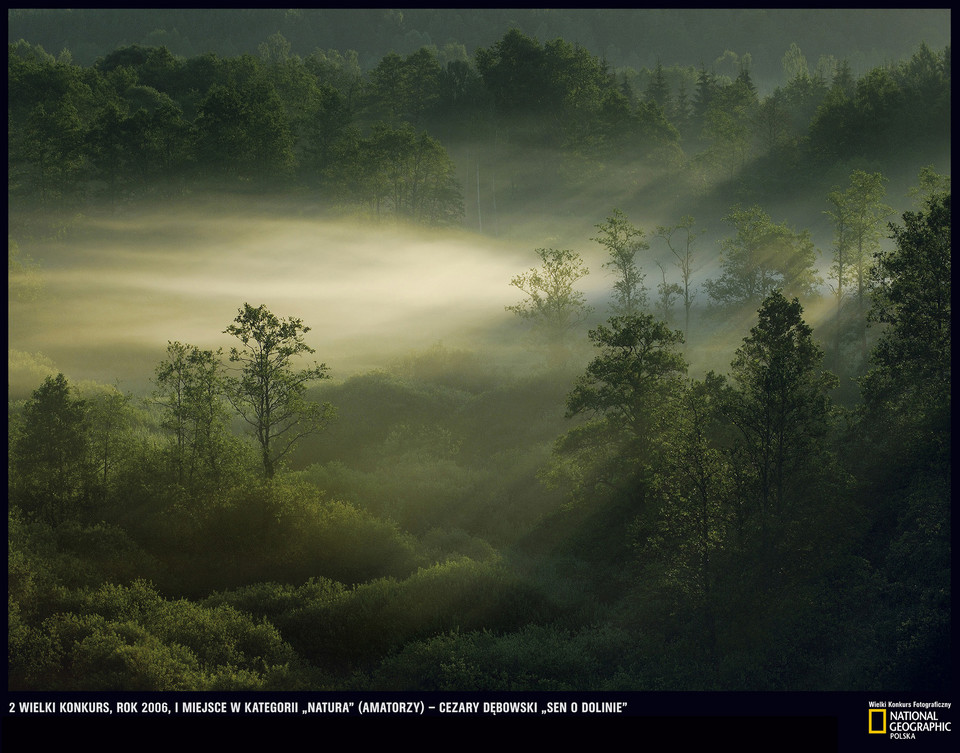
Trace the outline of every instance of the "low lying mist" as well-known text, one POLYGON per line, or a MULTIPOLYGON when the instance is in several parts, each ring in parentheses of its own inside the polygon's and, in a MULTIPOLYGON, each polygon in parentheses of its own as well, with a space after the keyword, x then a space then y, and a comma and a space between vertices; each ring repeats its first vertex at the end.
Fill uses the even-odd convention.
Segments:
MULTIPOLYGON (((591 239, 606 215, 568 214, 565 219, 533 214, 523 222, 512 222, 498 238, 468 230, 431 230, 393 223, 327 218, 311 207, 211 196, 144 209, 133 207, 76 220, 63 238, 27 244, 33 285, 31 295, 12 295, 9 304, 9 395, 24 398, 48 375, 62 371, 72 380, 115 384, 125 391, 144 394, 170 340, 212 349, 232 347, 234 339, 223 333, 244 302, 266 306, 278 316, 300 318, 311 330, 305 339, 338 380, 437 344, 476 352, 485 361, 499 364, 536 363, 522 323, 504 308, 523 297, 509 281, 537 264, 536 247, 570 248, 580 253, 591 273, 577 284, 595 310, 581 328, 577 360, 590 358, 586 329, 607 318, 612 280, 603 248, 591 239)), ((685 352, 693 376, 711 369, 726 370, 734 351, 753 324, 753 316, 702 316, 707 299, 701 283, 718 272, 718 239, 731 228, 713 221, 696 244, 694 320, 685 352)), ((638 255, 651 304, 661 277, 657 258, 673 279, 678 276, 669 252, 652 233, 657 224, 677 221, 663 206, 659 216, 626 213, 646 230, 651 249, 638 255)), ((814 326, 832 311, 828 296, 806 307, 806 320, 814 326)), ((670 326, 682 327, 682 302, 676 305, 670 326)), ((829 262, 829 251, 818 259, 822 273, 829 262)))
POLYGON ((232 205, 230 211, 205 209, 125 213, 115 219, 86 219, 64 240, 32 245, 31 253, 40 268, 42 287, 33 300, 10 300, 9 348, 17 353, 19 372, 28 373, 26 354, 37 354, 32 371, 62 370, 74 379, 121 380, 125 387, 143 388, 169 341, 177 340, 207 348, 230 347, 234 338, 222 333, 243 303, 264 304, 278 316, 300 318, 311 330, 306 339, 336 377, 382 365, 392 357, 442 341, 447 346, 484 350, 497 347, 489 333, 513 322, 503 307, 515 302, 517 291, 508 285, 512 276, 532 265, 531 248, 455 231, 426 231, 393 224, 372 224, 278 215, 232 205))

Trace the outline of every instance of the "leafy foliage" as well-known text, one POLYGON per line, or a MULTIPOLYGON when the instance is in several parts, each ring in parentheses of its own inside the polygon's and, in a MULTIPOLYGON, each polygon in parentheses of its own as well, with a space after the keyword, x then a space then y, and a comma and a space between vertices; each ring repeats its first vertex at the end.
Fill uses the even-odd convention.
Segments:
POLYGON ((230 349, 230 362, 240 364, 241 376, 228 378, 228 398, 251 428, 260 447, 265 477, 273 478, 277 463, 283 459, 301 437, 323 430, 332 415, 332 406, 306 402, 303 396, 309 382, 327 378, 327 367, 322 364, 297 371, 292 368, 292 359, 301 354, 315 352, 303 340, 303 335, 310 330, 298 318, 279 319, 262 305, 257 308, 245 303, 235 320, 225 331, 239 339, 244 347, 230 349))
POLYGON ((223 404, 224 378, 218 353, 175 342, 167 345, 167 358, 157 366, 155 374, 156 391, 155 396, 163 411, 161 426, 172 434, 172 454, 176 482, 185 486, 198 485, 203 477, 216 484, 222 471, 226 438, 226 412, 223 404))
POLYGON ((722 240, 721 277, 704 283, 708 294, 715 303, 722 306, 756 306, 775 288, 783 289, 786 294, 797 296, 812 296, 819 281, 814 268, 817 253, 808 231, 794 232, 783 223, 777 226, 761 208, 755 206, 748 209, 735 208, 725 219, 736 228, 736 236, 722 240))
POLYGON ((649 250, 649 244, 644 240, 645 234, 643 230, 629 223, 621 211, 616 209, 604 223, 595 226, 600 232, 599 236, 592 239, 607 249, 610 259, 603 265, 612 270, 615 276, 613 311, 615 315, 628 316, 640 314, 647 305, 646 292, 643 283, 645 276, 636 265, 635 258, 637 251, 649 250))
POLYGON ((557 454, 572 461, 562 464, 551 473, 555 479, 568 477, 581 492, 590 495, 597 484, 619 487, 635 483, 656 460, 665 412, 671 391, 677 388, 679 376, 686 371, 686 363, 676 350, 683 339, 682 332, 673 331, 650 315, 615 317, 589 332, 590 339, 601 352, 588 365, 584 374, 578 378, 566 401, 567 417, 589 414, 597 418, 571 430, 556 442, 557 454))
POLYGON ((545 340, 552 353, 551 359, 559 362, 565 359, 567 339, 571 330, 588 316, 592 309, 586 302, 585 295, 573 286, 589 273, 579 254, 573 251, 541 248, 535 251, 542 265, 512 279, 510 284, 524 293, 528 297, 519 303, 505 308, 533 325, 534 332, 545 340))
POLYGON ((55 377, 47 377, 24 407, 22 429, 14 438, 11 447, 14 497, 25 509, 52 524, 80 515, 87 503, 92 470, 87 425, 87 404, 76 396, 61 372, 55 377))
MULTIPOLYGON (((470 217, 494 235, 575 190, 576 206, 610 207, 610 190, 651 217, 697 194, 708 218, 716 196, 745 202, 728 212, 720 274, 703 286, 718 307, 760 313, 726 375, 686 380, 681 335, 648 314, 636 251, 648 249, 643 231, 614 209, 593 238, 608 252, 618 315, 589 332, 597 352, 578 379, 560 367, 513 378, 478 354, 439 348, 331 385, 326 366, 300 367, 309 328, 246 303, 226 332, 238 338, 228 379, 218 353, 172 342, 157 369, 155 401, 146 405, 102 384, 75 389, 46 357, 12 353, 13 369, 31 373, 28 391, 11 393, 8 540, 8 685, 16 690, 318 690, 929 689, 950 687, 950 179, 924 167, 890 251, 882 245, 887 181, 896 197, 906 168, 938 159, 950 136, 950 57, 921 45, 911 59, 852 75, 850 64, 824 55, 815 67, 790 43, 781 86, 761 97, 752 56, 726 52, 713 65, 612 69, 584 48, 559 39, 543 43, 517 29, 468 58, 463 45, 430 46, 426 33, 404 30, 413 11, 371 11, 378 41, 400 39, 396 55, 319 50, 299 58, 309 12, 244 16, 282 20, 284 32, 253 40, 257 56, 226 50, 181 59, 164 47, 122 46, 86 67, 22 41, 8 48, 11 298, 25 308, 43 294, 33 261, 42 241, 63 236, 73 220, 34 221, 33 213, 123 212, 132 199, 194 195, 203 187, 291 196, 372 218, 449 226, 470 217), (866 308, 879 331, 861 404, 840 412, 829 398, 834 384, 801 306, 817 295, 816 252, 809 233, 774 223, 760 206, 796 206, 795 196, 825 197, 835 233, 831 281, 838 309, 835 350, 856 338, 867 363, 866 308), (225 397, 254 431, 262 472, 225 419, 225 397), (332 415, 327 399, 340 406, 340 424, 320 434, 332 415), (469 167, 468 205, 456 176, 469 167)), ((563 366, 591 309, 577 286, 587 269, 574 251, 537 250, 542 266, 512 279, 526 299, 508 308, 529 324, 554 366, 563 366)), ((658 307, 665 319, 680 294, 689 319, 694 290, 693 219, 679 211, 680 223, 656 229, 676 261, 682 289, 661 265, 658 307)), ((532 12, 538 35, 554 29, 555 12, 532 12)), ((185 44, 183 37, 157 29, 146 40, 185 44)), ((49 17, 46 11, 12 11, 12 19, 49 17)))
POLYGON ((923 212, 906 212, 903 217, 903 225, 891 227, 897 250, 877 254, 871 278, 872 302, 871 319, 886 326, 872 356, 875 368, 865 379, 864 386, 868 399, 873 401, 906 400, 923 415, 939 415, 938 425, 945 429, 950 409, 951 341, 951 276, 950 193, 932 195, 923 212))
POLYGON ((730 410, 731 420, 742 436, 742 447, 749 465, 756 509, 764 537, 768 526, 779 526, 784 517, 792 514, 787 508, 790 496, 802 488, 798 481, 808 473, 821 471, 830 407, 828 392, 835 384, 835 376, 819 371, 823 353, 813 340, 811 328, 802 320, 802 309, 797 298, 790 302, 776 289, 764 301, 758 313, 758 322, 737 352, 732 365, 732 375, 738 389, 733 395, 730 410))

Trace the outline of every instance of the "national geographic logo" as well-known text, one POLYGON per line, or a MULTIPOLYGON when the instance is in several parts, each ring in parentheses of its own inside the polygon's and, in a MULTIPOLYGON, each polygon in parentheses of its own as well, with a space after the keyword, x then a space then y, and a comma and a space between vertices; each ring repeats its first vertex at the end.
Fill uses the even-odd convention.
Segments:
POLYGON ((886 734, 887 730, 887 711, 884 707, 879 709, 869 709, 869 723, 868 732, 871 734, 886 734))
POLYGON ((892 701, 884 703, 870 701, 868 711, 868 734, 889 735, 890 739, 917 739, 917 734, 930 733, 951 733, 952 722, 946 718, 941 718, 940 713, 948 716, 952 704, 948 702, 930 701, 915 701, 910 702, 892 701))

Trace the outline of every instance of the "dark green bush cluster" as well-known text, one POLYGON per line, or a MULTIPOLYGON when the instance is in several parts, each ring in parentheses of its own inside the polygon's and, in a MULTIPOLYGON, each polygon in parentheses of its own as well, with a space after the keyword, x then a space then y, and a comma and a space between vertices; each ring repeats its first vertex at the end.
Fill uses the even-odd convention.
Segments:
POLYGON ((328 581, 315 579, 296 589, 273 584, 265 584, 211 596, 205 604, 229 604, 268 618, 299 654, 323 670, 342 673, 370 666, 382 657, 409 642, 452 630, 512 630, 548 611, 544 598, 530 587, 521 583, 498 562, 480 563, 464 558, 421 569, 405 580, 377 579, 349 589, 328 581))
POLYGON ((610 625, 588 627, 576 632, 550 625, 531 625, 502 634, 489 631, 451 631, 436 637, 408 644, 400 652, 387 658, 369 674, 368 688, 377 690, 394 689, 429 691, 530 691, 601 690, 613 689, 625 670, 624 662, 630 660, 635 640, 628 632, 610 625))
POLYGON ((27 623, 18 607, 11 610, 9 652, 11 686, 52 690, 127 690, 268 689, 289 685, 292 676, 302 675, 307 669, 273 626, 262 620, 258 621, 226 605, 208 607, 182 599, 173 601, 162 598, 151 584, 139 580, 128 586, 106 584, 96 589, 80 589, 64 593, 57 611, 38 624, 27 623))

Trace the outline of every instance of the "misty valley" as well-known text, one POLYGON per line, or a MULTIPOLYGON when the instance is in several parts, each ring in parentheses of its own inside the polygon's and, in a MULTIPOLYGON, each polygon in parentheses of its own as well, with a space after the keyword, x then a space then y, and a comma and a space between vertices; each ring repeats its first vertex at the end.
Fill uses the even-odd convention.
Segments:
MULTIPOLYGON (((229 53, 177 52, 175 30, 158 10, 149 36, 132 26, 94 51, 93 35, 54 56, 33 39, 9 42, 8 425, 8 688, 15 691, 329 690, 346 691, 948 690, 951 682, 950 413, 950 49, 920 44, 901 60, 866 63, 867 36, 810 64, 771 11, 769 34, 780 43, 773 67, 746 52, 632 68, 572 42, 506 27, 473 48, 428 42, 385 14, 377 54, 320 48, 293 30, 323 17, 268 10, 260 46, 229 53)), ((58 12, 13 12, 11 23, 39 35, 59 29, 58 12)), ((219 50, 217 24, 202 22, 192 43, 219 50)))

